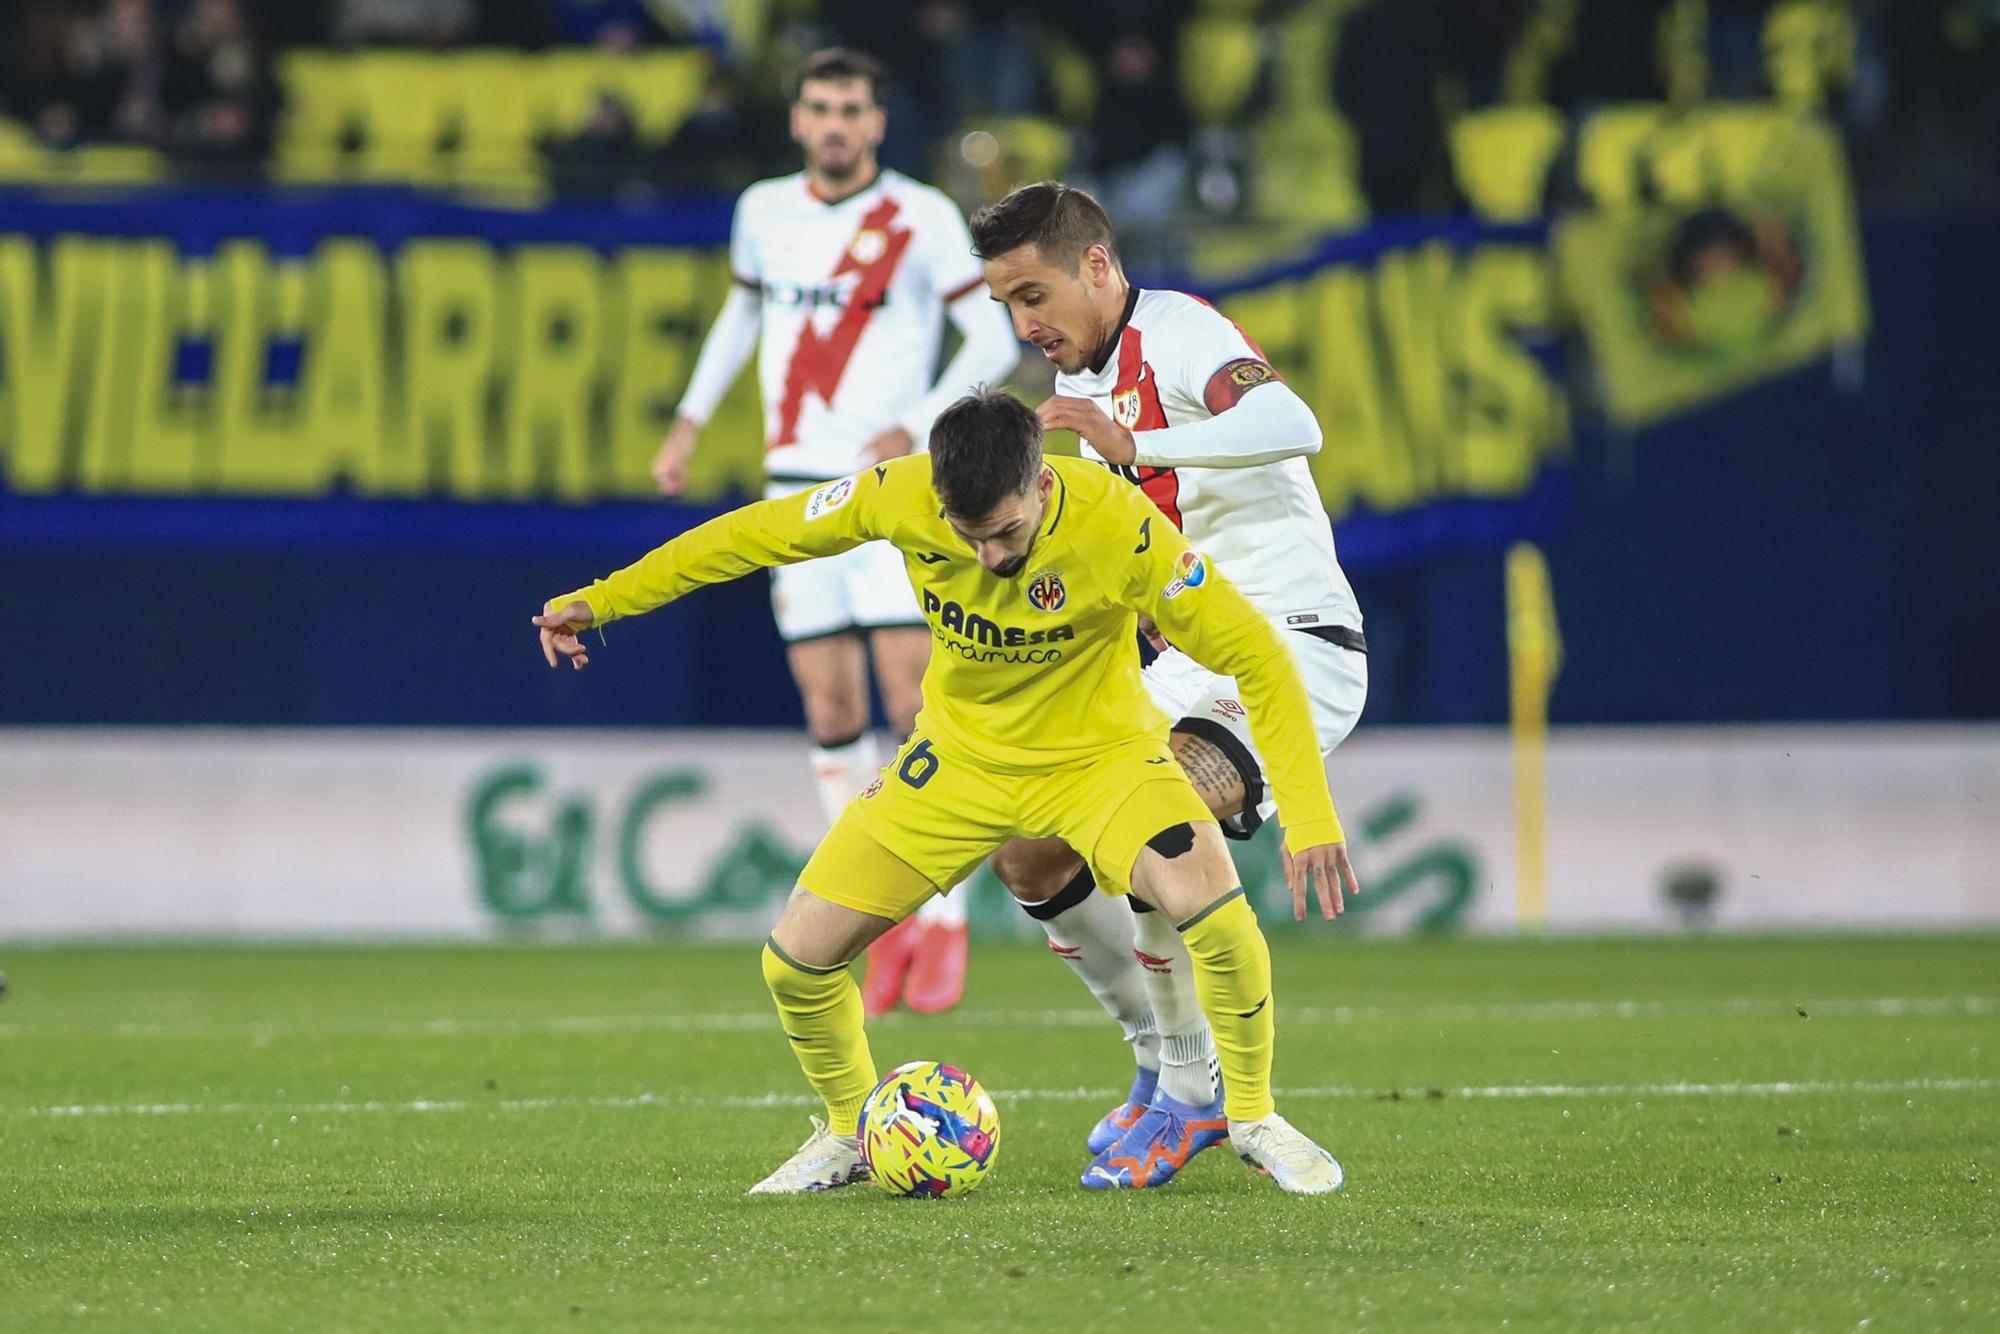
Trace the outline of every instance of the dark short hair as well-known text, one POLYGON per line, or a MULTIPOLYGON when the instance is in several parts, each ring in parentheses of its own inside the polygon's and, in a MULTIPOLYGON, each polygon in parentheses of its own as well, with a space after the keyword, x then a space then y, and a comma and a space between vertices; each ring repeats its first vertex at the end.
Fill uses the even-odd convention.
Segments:
POLYGON ((934 488, 948 514, 976 521, 992 513, 1006 497, 1022 494, 1034 485, 1043 464, 1043 427, 1034 410, 1013 395, 981 386, 948 407, 933 423, 929 440, 934 488))
POLYGON ((804 85, 810 81, 842 81, 860 78, 868 83, 870 100, 879 101, 879 88, 885 76, 884 68, 880 62, 866 53, 846 47, 830 47, 811 53, 798 67, 791 78, 789 92, 791 101, 796 102, 801 98, 804 85))
POLYGON ((975 214, 970 223, 976 256, 984 260, 994 259, 1024 245, 1033 243, 1043 259, 1068 271, 1077 271, 1088 248, 1100 244, 1115 258, 1117 252, 1115 232, 1106 211, 1088 192, 1052 180, 1020 187, 975 214))

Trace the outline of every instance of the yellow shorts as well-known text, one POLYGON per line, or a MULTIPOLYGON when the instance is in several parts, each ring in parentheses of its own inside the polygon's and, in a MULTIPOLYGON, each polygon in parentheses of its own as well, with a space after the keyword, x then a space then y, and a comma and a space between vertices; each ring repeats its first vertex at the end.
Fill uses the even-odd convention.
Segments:
POLYGON ((1165 737, 1119 746, 1086 763, 1030 774, 995 773, 935 752, 924 736, 914 735, 871 787, 850 803, 800 875, 799 884, 818 898, 899 921, 936 892, 947 892, 968 877, 1000 846, 1013 837, 1061 837, 1086 860, 1099 886, 1113 894, 1126 894, 1139 850, 1155 835, 1177 824, 1215 821, 1173 756, 1165 737))

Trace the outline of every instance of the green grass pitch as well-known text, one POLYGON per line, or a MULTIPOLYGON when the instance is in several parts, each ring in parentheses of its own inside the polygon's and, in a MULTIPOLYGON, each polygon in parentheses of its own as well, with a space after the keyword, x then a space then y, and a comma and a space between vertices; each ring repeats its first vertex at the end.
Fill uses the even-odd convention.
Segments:
POLYGON ((859 1187, 827 1197, 747 1200, 742 1192, 804 1138, 808 1103, 746 945, 451 949, 17 949, 0 957, 13 987, 0 1009, 0 1328, 34 1329, 1177 1329, 2000 1328, 2000 939, 1954 938, 1361 942, 1325 937, 1277 947, 1280 1106, 1341 1156, 1349 1186, 1333 1198, 1286 1198, 1216 1149, 1163 1191, 1109 1197, 1078 1189, 1082 1135, 1128 1076, 1122 1044, 1060 962, 1025 944, 977 948, 966 1007, 943 1019, 894 1018, 873 1027, 879 1065, 932 1056, 968 1066, 999 1098, 1004 1142, 987 1186, 964 1201, 898 1201, 859 1187))

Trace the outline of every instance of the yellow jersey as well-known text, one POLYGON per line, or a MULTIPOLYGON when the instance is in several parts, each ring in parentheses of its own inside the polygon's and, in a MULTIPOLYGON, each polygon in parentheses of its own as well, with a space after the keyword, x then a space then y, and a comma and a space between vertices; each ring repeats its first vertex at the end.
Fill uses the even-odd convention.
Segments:
POLYGON ((886 462, 815 489, 748 505, 692 529, 617 572, 547 605, 584 600, 598 625, 653 610, 701 586, 724 582, 761 568, 836 554, 872 540, 887 540, 901 551, 933 640, 917 727, 940 752, 1001 773, 1033 773, 1086 760, 1110 747, 1164 735, 1170 725, 1143 687, 1136 643, 1138 613, 1150 615, 1166 637, 1204 667, 1236 679, 1294 851, 1345 840, 1328 789, 1304 683, 1280 634, 1139 490, 1094 461, 1048 458, 1055 482, 1023 570, 1012 578, 989 573, 947 522, 932 486, 930 456, 918 454, 886 462))

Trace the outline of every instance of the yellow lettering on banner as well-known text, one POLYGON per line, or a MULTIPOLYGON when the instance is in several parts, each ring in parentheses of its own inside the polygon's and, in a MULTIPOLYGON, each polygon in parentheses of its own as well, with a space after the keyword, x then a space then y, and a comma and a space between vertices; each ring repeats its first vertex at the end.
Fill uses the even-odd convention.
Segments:
POLYGON ((693 360, 687 328, 694 320, 693 306, 699 286, 701 256, 691 251, 647 248, 625 250, 615 261, 614 275, 607 288, 613 344, 609 421, 610 451, 607 491, 640 497, 655 493, 649 464, 671 422, 679 388, 685 385, 693 360))
POLYGON ((439 478, 456 499, 481 499, 491 493, 489 398, 493 387, 502 305, 497 261, 493 249, 479 241, 425 240, 408 244, 397 263, 397 278, 404 315, 403 443, 434 486, 439 478))
POLYGON ((61 238, 50 249, 45 276, 35 243, 24 237, 0 238, 0 366, 4 366, 4 445, 0 445, 11 489, 25 493, 47 493, 61 488, 66 480, 71 407, 88 382, 87 350, 97 330, 102 268, 90 243, 76 238, 61 238))
POLYGON ((601 469, 594 460, 592 417, 604 346, 600 265, 594 253, 581 247, 522 247, 515 253, 514 346, 503 464, 494 479, 494 494, 517 500, 552 493, 575 504, 594 498, 601 469))
POLYGON ((1416 250, 1394 251, 1384 256, 1375 272, 1377 303, 1390 361, 1387 383, 1405 426, 1414 499, 1426 499, 1445 487, 1456 473, 1449 461, 1457 451, 1449 357, 1444 335, 1451 322, 1446 317, 1452 286, 1452 252, 1443 242, 1435 242, 1416 250))
POLYGON ((1401 414, 1387 392, 1387 380, 1380 369, 1368 272, 1350 267, 1337 267, 1314 278, 1316 331, 1311 343, 1322 370, 1316 406, 1327 441, 1312 463, 1330 514, 1337 519, 1358 499, 1379 512, 1403 508, 1415 502, 1417 488, 1401 414))
POLYGON ((179 347, 183 337, 205 334, 210 302, 211 267, 205 262, 191 263, 184 270, 174 247, 165 241, 149 241, 141 244, 134 285, 141 291, 137 368, 131 388, 130 458, 126 481, 132 491, 190 495, 197 490, 202 441, 199 392, 178 382, 179 347))
POLYGON ((1517 495, 1532 485, 1542 453, 1562 435, 1561 403, 1554 385, 1516 339, 1515 329, 1545 327, 1550 315, 1553 280, 1546 255, 1525 247, 1490 247, 1472 253, 1465 262, 1457 307, 1464 351, 1463 474, 1459 481, 1463 493, 1482 496, 1517 495))
POLYGON ((426 481, 420 455, 404 446, 400 425, 387 409, 387 280, 379 250, 367 241, 345 238, 326 241, 315 255, 306 295, 307 336, 301 373, 302 433, 304 445, 325 461, 330 473, 345 473, 356 491, 368 495, 413 495, 422 492, 426 481))
POLYGON ((218 489, 233 494, 312 495, 324 492, 329 479, 325 461, 298 433, 294 389, 268 382, 272 340, 298 338, 303 314, 303 274, 295 263, 286 263, 274 271, 263 243, 240 239, 219 247, 216 258, 219 325, 213 351, 212 376, 219 443, 218 489))
POLYGON ((139 244, 114 240, 87 241, 92 265, 101 273, 100 327, 93 344, 81 421, 82 429, 75 482, 77 489, 88 494, 128 490, 135 397, 132 390, 141 372, 146 297, 143 254, 139 244))

